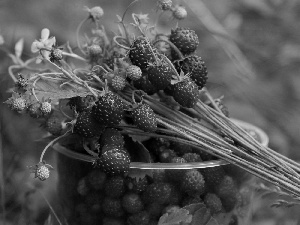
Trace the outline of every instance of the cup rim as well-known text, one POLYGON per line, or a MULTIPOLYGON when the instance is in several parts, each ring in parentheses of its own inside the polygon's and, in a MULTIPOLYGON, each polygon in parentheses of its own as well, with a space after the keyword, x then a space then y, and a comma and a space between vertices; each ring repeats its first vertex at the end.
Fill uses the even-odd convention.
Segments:
MULTIPOLYGON (((130 169, 141 169, 145 170, 158 169, 187 169, 206 168, 219 166, 231 164, 222 159, 220 160, 213 160, 200 162, 186 163, 155 163, 133 162, 130 163, 130 169)), ((261 145, 267 147, 269 143, 269 138, 267 134, 260 128, 250 123, 240 120, 231 118, 231 121, 242 128, 247 129, 253 130, 259 137, 261 145)), ((88 162, 93 162, 93 157, 88 155, 72 151, 69 149, 60 145, 58 142, 53 147, 56 151, 62 154, 77 160, 88 162)))

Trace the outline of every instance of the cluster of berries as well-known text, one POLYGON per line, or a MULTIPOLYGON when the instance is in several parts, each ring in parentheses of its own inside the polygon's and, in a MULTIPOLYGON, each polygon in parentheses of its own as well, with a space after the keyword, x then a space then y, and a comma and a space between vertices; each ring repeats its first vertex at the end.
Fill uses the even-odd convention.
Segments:
MULTIPOLYGON (((63 182, 59 185, 67 185, 68 188, 59 187, 59 190, 66 192, 72 191, 72 198, 70 198, 70 193, 59 193, 65 198, 66 206, 73 214, 71 217, 75 224, 93 224, 102 220, 103 225, 113 224, 124 225, 122 224, 135 225, 151 225, 158 224, 158 220, 163 214, 171 212, 192 204, 200 203, 205 204, 211 215, 229 212, 238 204, 241 198, 236 180, 227 172, 226 167, 220 167, 200 169, 181 170, 175 169, 173 170, 153 169, 151 175, 142 176, 138 178, 123 174, 109 174, 101 169, 91 169, 81 162, 77 162, 64 156, 59 157, 64 159, 59 163, 69 171, 69 165, 76 163, 77 166, 72 168, 74 175, 69 183, 63 182)), ((160 154, 164 156, 167 151, 171 152, 168 158, 164 157, 162 162, 171 162, 175 163, 196 162, 202 161, 202 155, 193 152, 193 149, 183 145, 179 146, 164 140, 154 138, 146 142, 144 146, 153 146, 155 151, 164 152, 160 154)), ((122 142, 119 138, 113 138, 117 144, 122 142)))

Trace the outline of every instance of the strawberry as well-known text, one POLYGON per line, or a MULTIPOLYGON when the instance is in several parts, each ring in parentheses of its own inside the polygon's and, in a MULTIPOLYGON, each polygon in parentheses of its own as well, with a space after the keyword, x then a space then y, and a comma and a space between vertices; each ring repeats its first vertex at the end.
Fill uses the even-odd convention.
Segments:
POLYGON ((148 104, 142 103, 141 103, 136 106, 135 105, 132 111, 131 110, 131 115, 134 123, 137 127, 147 132, 154 132, 157 128, 156 114, 153 111, 148 104))
POLYGON ((30 166, 29 168, 31 171, 31 173, 34 173, 35 177, 36 178, 37 178, 42 181, 44 181, 49 178, 50 174, 50 169, 54 169, 53 168, 51 165, 47 164, 44 162, 39 162, 39 163, 33 166, 30 166))
POLYGON ((143 73, 143 74, 141 78, 135 81, 133 81, 133 84, 136 89, 141 90, 142 90, 148 94, 148 95, 152 95, 156 93, 157 91, 158 93, 158 89, 150 82, 148 78, 148 74, 144 72, 143 73))
MULTIPOLYGON (((181 181, 182 178, 186 171, 187 170, 177 169, 169 169, 167 170, 166 171, 166 175, 168 179, 168 180, 176 182, 181 181)), ((186 160, 181 157, 173 157, 170 161, 170 163, 176 163, 180 164, 182 163, 186 163, 186 160)))
POLYGON ((148 212, 147 211, 143 211, 132 215, 128 217, 127 222, 128 225, 148 225, 148 224, 150 220, 150 216, 148 212))
POLYGON ((126 193, 122 198, 122 205, 125 211, 128 213, 134 214, 139 212, 143 210, 144 209, 144 205, 139 195, 135 193, 126 193))
POLYGON ((172 0, 158 0, 157 3, 157 7, 162 10, 164 11, 171 10, 172 6, 172 2, 173 4, 172 0))
POLYGON ((130 158, 128 152, 125 151, 115 146, 113 146, 108 150, 103 153, 97 161, 97 166, 99 166, 106 174, 111 175, 121 175, 125 174, 129 172, 130 158))
POLYGON ((209 194, 206 194, 204 198, 204 202, 208 208, 209 208, 211 213, 214 214, 220 212, 222 209, 222 203, 220 199, 216 194, 212 193, 207 193, 209 194))
POLYGON ((63 119, 58 113, 54 113, 49 116, 51 117, 48 117, 45 123, 45 127, 46 131, 47 131, 51 134, 55 136, 60 136, 62 132, 63 128, 63 119))
POLYGON ((196 35, 195 31, 188 28, 178 27, 176 29, 172 29, 171 31, 170 40, 184 55, 188 55, 194 52, 197 48, 199 44, 198 36, 196 35))
POLYGON ((40 108, 41 113, 45 116, 45 115, 49 115, 51 112, 52 108, 51 103, 50 103, 46 101, 41 103, 40 108))
POLYGON ((88 50, 88 54, 90 58, 91 61, 97 61, 97 60, 101 55, 102 52, 102 48, 98 45, 96 44, 92 44, 94 45, 89 46, 87 50, 88 50))
POLYGON ((104 193, 107 194, 105 195, 113 198, 118 198, 122 196, 125 192, 125 182, 123 177, 119 176, 112 176, 106 181, 104 189, 104 193))
POLYGON ((174 100, 182 106, 185 107, 189 108, 193 108, 197 102, 199 97, 199 92, 196 84, 191 80, 187 77, 182 80, 176 83, 172 86, 172 91, 174 100))
POLYGON ((231 176, 225 175, 222 180, 216 188, 216 194, 218 195, 222 202, 224 208, 227 212, 232 210, 235 206, 238 200, 238 191, 237 186, 235 182, 231 176))
POLYGON ((139 194, 142 193, 146 189, 148 185, 148 181, 147 177, 139 178, 133 178, 128 176, 125 181, 126 186, 129 191, 139 194))
POLYGON ((161 183, 153 183, 148 186, 143 194, 143 198, 146 204, 147 203, 153 203, 155 202, 161 204, 165 204, 169 203, 171 198, 173 185, 169 184, 171 183, 159 182, 161 183))
POLYGON ((177 156, 175 152, 173 151, 175 150, 169 149, 165 149, 159 154, 159 158, 160 162, 164 163, 168 163, 172 160, 171 159, 177 156))
POLYGON ((95 99, 93 96, 88 96, 84 97, 76 96, 77 97, 70 98, 69 102, 66 104, 69 105, 71 109, 76 110, 74 111, 81 113, 79 112, 85 111, 89 109, 93 106, 95 99))
POLYGON ((98 169, 95 169, 88 173, 87 178, 87 183, 90 188, 97 191, 103 189, 106 181, 107 179, 107 175, 102 171, 98 169))
POLYGON ((163 90, 164 89, 170 84, 172 77, 172 76, 174 73, 173 69, 171 67, 166 60, 164 55, 157 55, 157 58, 158 62, 154 62, 150 64, 149 65, 147 72, 149 81, 159 90, 163 90))
POLYGON ((42 116, 42 114, 40 110, 40 104, 41 103, 37 102, 35 103, 34 103, 30 105, 29 106, 27 110, 27 111, 32 118, 38 118, 42 116))
POLYGON ((211 167, 209 168, 205 168, 200 170, 204 177, 207 185, 210 189, 215 190, 216 187, 219 186, 222 181, 224 176, 225 176, 225 172, 223 168, 221 167, 211 167))
POLYGON ((201 162, 202 160, 200 155, 196 153, 186 153, 181 157, 187 161, 185 162, 201 162))
POLYGON ((120 131, 114 128, 106 128, 104 132, 102 134, 99 141, 100 145, 101 146, 103 147, 105 145, 115 145, 121 147, 123 147, 125 143, 123 135, 120 132, 120 131))
POLYGON ((181 207, 184 207, 192 204, 203 203, 203 201, 200 197, 199 195, 195 196, 191 196, 187 195, 183 200, 181 205, 183 206, 181 207))
POLYGON ((119 75, 115 75, 112 79, 111 82, 112 82, 111 84, 114 90, 119 91, 123 90, 125 88, 126 84, 126 79, 124 77, 119 75))
POLYGON ((105 197, 102 204, 102 208, 103 212, 106 216, 117 217, 122 217, 124 215, 124 211, 122 207, 121 201, 122 200, 109 197, 105 197))
POLYGON ((186 18, 187 17, 187 13, 186 9, 182 6, 180 5, 176 5, 172 11, 172 15, 175 19, 180 20, 182 20, 186 18))
POLYGON ((52 62, 59 61, 63 59, 63 53, 61 49, 60 48, 56 48, 54 46, 51 50, 50 55, 50 61, 52 62))
POLYGON ((95 192, 89 192, 85 197, 85 202, 88 208, 90 213, 97 214, 101 212, 102 208, 102 204, 104 197, 102 193, 101 192, 97 192, 93 191, 95 192))
POLYGON ((73 129, 73 132, 78 134, 83 137, 87 138, 91 138, 101 134, 102 130, 103 132, 104 127, 100 125, 99 124, 92 116, 91 111, 82 111, 78 116, 76 120, 76 122, 73 129))
POLYGON ((142 71, 143 71, 147 70, 149 63, 154 62, 156 58, 156 56, 157 50, 151 45, 149 40, 146 37, 142 36, 138 36, 133 42, 130 47, 129 56, 130 59, 133 65, 140 67, 142 71))
POLYGON ((142 72, 140 68, 140 67, 134 65, 130 65, 130 66, 126 68, 126 76, 130 79, 134 81, 140 79, 142 76, 142 72))
POLYGON ((195 55, 193 55, 186 57, 184 60, 180 62, 180 66, 179 67, 184 73, 185 74, 189 73, 190 78, 196 83, 199 88, 200 89, 204 87, 207 81, 207 68, 204 61, 199 56, 195 55))
POLYGON ((87 184, 87 180, 86 177, 84 177, 80 179, 77 184, 77 191, 79 194, 79 195, 83 196, 87 195, 87 194, 90 190, 90 189, 87 184))
POLYGON ((196 169, 190 169, 192 170, 188 170, 183 176, 183 177, 181 181, 181 187, 182 191, 188 193, 188 194, 193 196, 196 195, 200 195, 204 193, 206 188, 205 187, 205 181, 203 175, 196 169))
POLYGON ((180 156, 184 155, 186 153, 191 153, 193 150, 191 146, 181 143, 175 142, 171 142, 170 148, 172 149, 180 156))
POLYGON ((95 119, 101 124, 104 126, 111 126, 118 125, 121 121, 123 114, 124 105, 121 99, 117 95, 112 92, 108 92, 101 96, 100 96, 98 100, 95 104, 92 109, 92 114, 95 119))
POLYGON ((26 88, 28 85, 28 79, 24 78, 22 74, 18 74, 18 78, 16 83, 16 87, 19 89, 24 90, 26 90, 26 88))
POLYGON ((9 103, 9 107, 10 105, 11 110, 19 112, 23 111, 26 107, 26 101, 23 97, 19 97, 14 99, 12 99, 9 103))

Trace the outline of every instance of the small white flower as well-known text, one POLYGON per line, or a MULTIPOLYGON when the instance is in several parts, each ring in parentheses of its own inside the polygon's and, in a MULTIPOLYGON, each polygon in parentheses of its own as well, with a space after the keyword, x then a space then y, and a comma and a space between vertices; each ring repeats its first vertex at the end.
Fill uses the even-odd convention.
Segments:
POLYGON ((31 48, 31 50, 33 53, 40 52, 42 57, 38 57, 36 63, 40 63, 42 60, 42 58, 48 58, 49 60, 50 56, 49 58, 51 48, 55 45, 56 41, 55 37, 51 37, 49 38, 50 33, 49 29, 45 28, 41 31, 41 38, 40 40, 36 40, 32 43, 31 48), (48 50, 45 50, 46 49, 48 50))

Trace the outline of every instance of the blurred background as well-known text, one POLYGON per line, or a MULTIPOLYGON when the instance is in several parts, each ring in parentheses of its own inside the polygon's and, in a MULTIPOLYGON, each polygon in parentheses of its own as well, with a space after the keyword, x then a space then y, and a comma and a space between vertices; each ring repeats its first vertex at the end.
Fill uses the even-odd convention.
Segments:
MULTIPOLYGON (((300 102, 300 1, 291 0, 187 0, 174 2, 185 6, 188 12, 188 18, 179 22, 179 26, 186 26, 195 30, 199 37, 200 43, 198 53, 206 63, 209 71, 209 80, 208 89, 215 98, 224 95, 224 103, 228 107, 230 116, 239 119, 252 123, 262 128, 269 135, 271 148, 295 160, 300 162, 300 102)), ((34 120, 12 112, 3 103, 10 95, 7 91, 13 84, 7 72, 8 66, 14 62, 7 55, 7 51, 14 52, 14 45, 20 38, 24 38, 24 51, 22 56, 24 60, 33 56, 30 50, 31 43, 40 37, 40 30, 46 27, 50 29, 51 35, 55 36, 58 44, 69 42, 71 46, 76 46, 76 38, 75 33, 77 25, 88 15, 83 9, 85 5, 90 8, 100 5, 104 11, 103 23, 108 33, 116 30, 116 14, 121 15, 131 1, 101 0, 53 0, 49 1, 37 0, 0 0, 0 33, 3 37, 4 43, 0 48, 0 70, 1 156, 0 169, 1 199, 0 224, 42 224, 49 212, 49 204, 55 206, 56 202, 55 187, 56 176, 52 176, 49 180, 43 182, 35 181, 25 167, 35 164, 43 148, 47 144, 37 141, 44 135, 43 131, 34 120)), ((263 200, 257 200, 253 207, 252 224, 264 224, 268 225, 279 224, 293 225, 300 224, 299 216, 296 212, 300 211, 299 206, 275 209, 268 206, 276 197, 272 196, 263 200)), ((142 0, 129 10, 126 22, 131 22, 130 12, 148 13, 151 18, 156 18, 159 14, 156 8, 156 0, 147 1, 142 0)), ((177 21, 173 19, 169 13, 160 16, 159 28, 168 34, 172 27, 176 26, 177 21)), ((46 157, 48 162, 55 164, 53 153, 48 152, 46 157)), ((91 24, 86 23, 81 31, 90 33, 91 24)))

